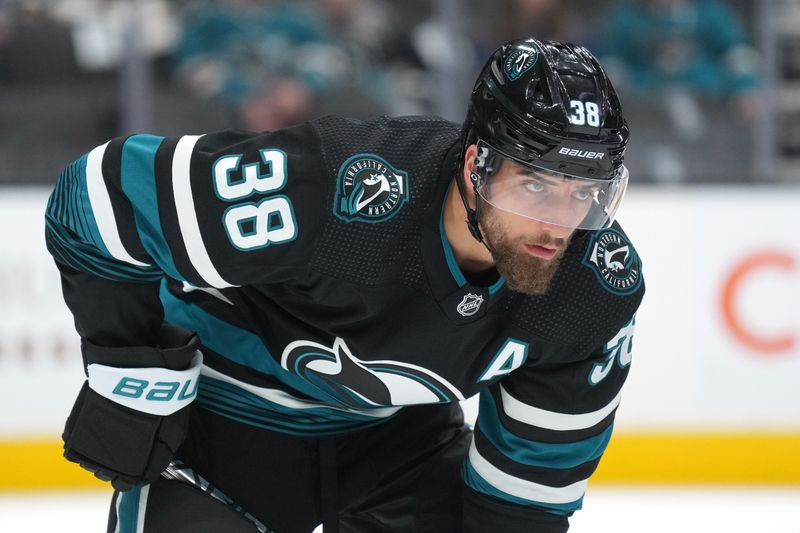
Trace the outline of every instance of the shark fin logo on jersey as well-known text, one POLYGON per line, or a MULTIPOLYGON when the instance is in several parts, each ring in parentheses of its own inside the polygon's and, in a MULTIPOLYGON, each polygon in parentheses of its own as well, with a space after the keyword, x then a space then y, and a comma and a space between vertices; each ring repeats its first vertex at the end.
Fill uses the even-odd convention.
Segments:
POLYGON ((333 213, 339 218, 348 222, 358 221, 363 222, 383 222, 396 215, 409 198, 408 185, 408 176, 406 172, 395 168, 382 158, 373 154, 359 154, 348 159, 339 169, 333 213))
POLYGON ((474 315, 480 308, 484 300, 483 295, 477 295, 469 292, 458 305, 457 308, 457 312, 462 316, 466 317, 474 315))
POLYGON ((510 81, 515 81, 534 66, 538 59, 539 53, 535 47, 530 46, 519 46, 506 55, 503 65, 503 69, 506 76, 510 81))
POLYGON ((446 380, 426 368, 390 360, 364 361, 354 356, 344 340, 337 337, 332 347, 306 340, 295 341, 286 346, 281 356, 281 366, 286 370, 301 377, 314 386, 324 391, 337 401, 349 407, 359 409, 403 405, 431 403, 444 403, 464 400, 463 394, 446 380))
POLYGON ((616 294, 629 294, 638 289, 641 284, 641 262, 636 251, 628 240, 617 231, 610 228, 594 233, 582 263, 594 271, 604 289, 616 294))

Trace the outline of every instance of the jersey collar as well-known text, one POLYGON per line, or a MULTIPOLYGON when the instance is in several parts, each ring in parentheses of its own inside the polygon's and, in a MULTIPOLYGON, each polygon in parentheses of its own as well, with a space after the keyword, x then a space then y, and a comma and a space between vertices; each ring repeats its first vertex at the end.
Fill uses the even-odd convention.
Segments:
POLYGON ((445 314, 456 323, 466 323, 475 321, 490 312, 494 305, 506 295, 505 280, 501 277, 488 286, 471 284, 456 262, 452 247, 447 238, 443 222, 445 197, 452 178, 455 159, 459 152, 457 142, 449 151, 444 161, 436 190, 435 198, 425 213, 422 229, 422 254, 427 279, 432 293, 445 314))

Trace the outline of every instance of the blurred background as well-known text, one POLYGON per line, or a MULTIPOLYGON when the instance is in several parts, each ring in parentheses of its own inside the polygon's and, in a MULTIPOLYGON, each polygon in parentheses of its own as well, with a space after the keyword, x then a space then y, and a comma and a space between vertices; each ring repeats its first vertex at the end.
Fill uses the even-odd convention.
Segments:
POLYGON ((600 58, 619 92, 633 135, 625 158, 631 174, 630 190, 619 219, 643 256, 648 293, 638 315, 633 364, 611 444, 572 529, 577 532, 675 531, 800 532, 800 304, 800 0, 406 0, 228 1, 192 0, 0 0, 0 473, 0 532, 49 531, 55 521, 62 531, 103 531, 109 491, 60 457, 60 430, 83 378, 77 335, 61 298, 59 279, 43 244, 43 205, 63 166, 112 137, 141 131, 170 136, 235 127, 256 130, 278 129, 328 112, 364 118, 380 114, 436 114, 460 123, 474 77, 488 55, 504 41, 527 35, 584 44, 600 58))

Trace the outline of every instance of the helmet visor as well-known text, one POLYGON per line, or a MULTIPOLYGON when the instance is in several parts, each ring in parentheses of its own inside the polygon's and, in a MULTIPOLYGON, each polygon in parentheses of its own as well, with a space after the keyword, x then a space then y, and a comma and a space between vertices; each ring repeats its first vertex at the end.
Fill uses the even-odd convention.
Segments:
POLYGON ((483 141, 479 139, 477 145, 478 150, 473 168, 473 181, 481 198, 496 208, 545 223, 576 229, 594 230, 610 226, 621 203, 628 181, 628 172, 623 164, 613 177, 605 179, 592 179, 559 173, 519 161, 498 151, 483 141))

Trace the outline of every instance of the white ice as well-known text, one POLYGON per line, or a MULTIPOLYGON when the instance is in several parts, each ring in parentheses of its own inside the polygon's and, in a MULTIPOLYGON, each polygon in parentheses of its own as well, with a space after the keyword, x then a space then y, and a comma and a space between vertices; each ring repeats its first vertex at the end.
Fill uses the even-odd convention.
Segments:
MULTIPOLYGON (((584 509, 573 516, 571 533, 800 533, 800 487, 789 488, 669 487, 619 487, 599 486, 590 488, 584 502, 584 509)), ((0 493, 0 533, 42 533, 56 531, 60 533, 104 533, 109 497, 105 492, 52 492, 48 493, 0 493)))

